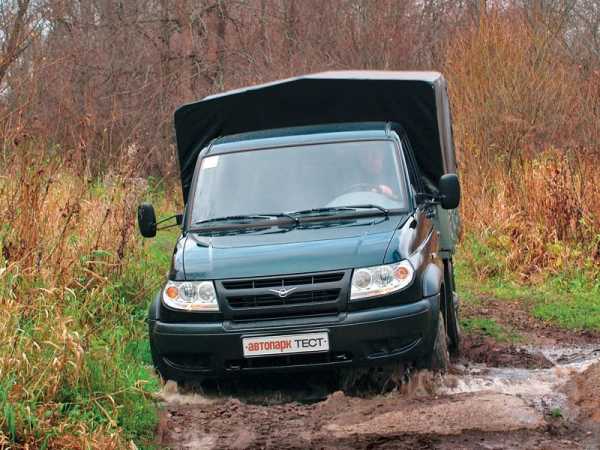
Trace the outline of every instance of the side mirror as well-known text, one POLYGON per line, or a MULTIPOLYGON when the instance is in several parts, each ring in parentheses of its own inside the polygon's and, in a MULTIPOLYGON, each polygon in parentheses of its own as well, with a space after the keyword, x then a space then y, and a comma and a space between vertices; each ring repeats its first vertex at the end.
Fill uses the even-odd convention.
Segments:
POLYGON ((153 206, 149 203, 143 203, 138 206, 137 216, 138 224, 140 232, 143 237, 150 238, 155 236, 157 231, 157 225, 155 212, 153 206))
POLYGON ((460 186, 458 176, 453 173, 449 173, 451 174, 446 174, 441 177, 439 183, 439 192, 441 199, 441 205, 443 209, 454 209, 458 207, 460 200, 460 186))

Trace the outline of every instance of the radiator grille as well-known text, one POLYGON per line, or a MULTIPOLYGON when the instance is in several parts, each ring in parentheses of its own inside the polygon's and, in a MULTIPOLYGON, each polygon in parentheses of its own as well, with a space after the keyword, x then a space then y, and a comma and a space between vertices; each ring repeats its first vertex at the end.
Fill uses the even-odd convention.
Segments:
POLYGON ((219 297, 224 306, 226 318, 234 320, 286 317, 312 316, 326 314, 335 314, 345 309, 347 291, 349 287, 350 271, 334 271, 305 274, 299 274, 279 276, 220 280, 216 283, 219 297))
POLYGON ((232 280, 222 282, 223 287, 228 290, 250 289, 287 287, 336 282, 340 281, 344 275, 343 271, 334 273, 329 273, 309 275, 299 275, 282 277, 232 280))
POLYGON ((337 300, 341 289, 332 289, 328 290, 320 290, 304 291, 290 294, 283 299, 276 294, 270 294, 243 296, 232 296, 227 298, 230 306, 233 308, 242 308, 263 307, 281 305, 290 305, 317 302, 329 302, 337 300))

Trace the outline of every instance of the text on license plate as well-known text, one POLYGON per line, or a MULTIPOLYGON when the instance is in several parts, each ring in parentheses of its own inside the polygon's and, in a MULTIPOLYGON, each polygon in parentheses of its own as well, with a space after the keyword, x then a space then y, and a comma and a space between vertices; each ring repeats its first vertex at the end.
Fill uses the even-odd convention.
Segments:
POLYGON ((244 357, 284 354, 328 351, 329 347, 328 332, 311 333, 276 336, 251 337, 242 339, 244 357))

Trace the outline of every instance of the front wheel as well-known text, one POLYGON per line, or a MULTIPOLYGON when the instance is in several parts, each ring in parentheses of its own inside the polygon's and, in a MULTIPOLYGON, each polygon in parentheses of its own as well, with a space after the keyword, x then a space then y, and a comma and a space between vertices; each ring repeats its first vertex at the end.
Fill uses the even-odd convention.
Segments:
POLYGON ((447 304, 446 309, 446 322, 449 344, 449 351, 454 356, 458 356, 460 352, 461 332, 458 314, 458 299, 456 293, 452 292, 450 295, 450 300, 447 304))
POLYGON ((455 284, 452 260, 445 260, 444 265, 445 279, 443 303, 446 330, 448 337, 449 351, 454 356, 458 356, 460 352, 461 336, 461 332, 459 320, 459 300, 455 290, 455 284))
POLYGON ((433 347, 429 353, 424 357, 419 365, 421 367, 435 371, 443 372, 447 372, 450 365, 450 358, 448 348, 448 339, 445 326, 444 318, 441 311, 438 316, 438 322, 436 330, 436 334, 434 340, 433 347))

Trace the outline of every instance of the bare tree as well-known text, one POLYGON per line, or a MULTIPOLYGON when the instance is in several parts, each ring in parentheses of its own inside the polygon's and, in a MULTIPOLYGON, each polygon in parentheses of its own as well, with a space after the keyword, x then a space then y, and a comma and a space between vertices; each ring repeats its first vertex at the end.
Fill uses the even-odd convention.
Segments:
POLYGON ((27 49, 31 42, 39 33, 41 22, 38 11, 42 4, 31 5, 30 0, 5 0, 0 3, 0 85, 2 82, 11 64, 27 49))
POLYGON ((223 90, 294 75, 332 69, 438 69, 444 65, 449 43, 466 30, 477 29, 488 14, 525 17, 536 32, 536 54, 572 58, 573 66, 596 69, 600 66, 600 0, 206 0, 0 0, 0 82, 5 89, 0 99, 0 134, 4 139, 3 129, 16 129, 15 125, 64 148, 80 149, 80 160, 93 171, 109 167, 124 149, 139 148, 146 171, 163 174, 172 169, 172 114, 177 105, 223 90))
POLYGON ((579 0, 573 9, 573 17, 572 28, 565 37, 565 44, 578 59, 586 65, 598 69, 600 66, 600 0, 579 0))

